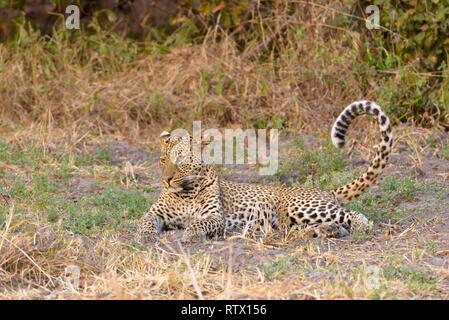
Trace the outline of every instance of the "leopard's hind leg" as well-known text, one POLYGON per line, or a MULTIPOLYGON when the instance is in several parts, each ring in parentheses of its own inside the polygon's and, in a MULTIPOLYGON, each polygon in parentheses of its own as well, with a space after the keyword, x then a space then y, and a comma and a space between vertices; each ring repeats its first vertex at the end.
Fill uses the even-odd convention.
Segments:
POLYGON ((373 225, 363 214, 343 208, 337 202, 331 202, 327 203, 321 203, 316 206, 290 206, 287 214, 289 227, 298 230, 303 230, 305 233, 314 237, 341 237, 347 235, 350 231, 367 232, 373 229, 373 225))

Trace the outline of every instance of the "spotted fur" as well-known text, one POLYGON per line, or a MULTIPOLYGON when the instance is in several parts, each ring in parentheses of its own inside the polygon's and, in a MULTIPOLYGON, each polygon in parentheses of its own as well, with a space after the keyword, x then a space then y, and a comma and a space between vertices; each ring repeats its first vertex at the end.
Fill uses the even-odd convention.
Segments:
POLYGON ((376 103, 369 101, 358 101, 347 106, 334 123, 331 134, 333 144, 337 147, 342 148, 345 144, 345 140, 346 132, 353 119, 363 114, 369 114, 375 117, 378 121, 381 139, 377 147, 376 155, 367 170, 359 177, 350 183, 333 191, 334 194, 338 201, 343 204, 348 202, 359 196, 369 187, 377 181, 377 179, 387 164, 391 151, 393 140, 391 125, 388 117, 376 103))
POLYGON ((339 235, 354 229, 364 231, 372 229, 372 223, 362 214, 346 209, 341 205, 356 197, 374 183, 388 161, 392 143, 392 133, 389 119, 376 103, 368 101, 359 101, 351 104, 340 114, 332 128, 332 142, 338 147, 343 147, 347 129, 354 118, 363 114, 370 114, 378 119, 381 136, 381 140, 375 157, 367 171, 354 181, 338 189, 329 191, 296 187, 282 187, 257 184, 239 183, 221 179, 217 174, 213 165, 204 163, 192 153, 194 142, 190 136, 179 137, 166 132, 162 133, 160 139, 162 155, 160 160, 163 173, 163 189, 158 200, 139 222, 135 239, 140 242, 154 241, 163 229, 176 227, 185 228, 183 241, 199 241, 209 238, 217 238, 232 230, 265 230, 278 227, 282 224, 290 228, 310 232, 314 236, 326 236, 339 235))

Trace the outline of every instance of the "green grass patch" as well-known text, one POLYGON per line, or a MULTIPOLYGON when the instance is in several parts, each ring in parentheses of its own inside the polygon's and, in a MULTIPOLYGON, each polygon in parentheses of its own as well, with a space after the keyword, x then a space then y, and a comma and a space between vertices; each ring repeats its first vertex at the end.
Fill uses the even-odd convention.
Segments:
POLYGON ((399 200, 400 201, 411 201, 415 199, 417 189, 416 185, 416 181, 410 177, 401 178, 399 179, 393 176, 386 176, 382 183, 382 190, 385 192, 385 196, 387 196, 388 200, 393 201, 399 200))
POLYGON ((359 198, 347 205, 347 208, 362 213, 372 220, 399 220, 406 214, 405 210, 400 209, 396 206, 405 201, 411 201, 415 200, 418 190, 417 183, 410 177, 398 178, 391 176, 386 176, 380 184, 380 188, 381 194, 377 196, 373 195, 369 192, 361 195, 359 198))
POLYGON ((110 165, 112 162, 112 156, 109 150, 105 148, 103 148, 99 150, 95 157, 95 160, 102 164, 106 165, 110 165))
POLYGON ((262 270, 264 277, 268 280, 270 280, 279 276, 281 276, 285 274, 290 266, 289 257, 284 257, 282 258, 276 259, 276 260, 270 263, 266 266, 262 268, 262 270))
POLYGON ((25 199, 28 195, 28 193, 25 180, 22 178, 17 176, 13 176, 7 175, 6 177, 8 180, 8 178, 12 180, 12 183, 10 187, 5 190, 5 193, 14 198, 21 199, 25 199))
POLYGON ((427 290, 436 288, 436 279, 421 270, 414 268, 406 266, 402 266, 391 264, 383 269, 384 276, 388 280, 392 280, 397 279, 405 282, 407 287, 411 290, 417 292, 421 290, 427 290))
POLYGON ((417 192, 432 196, 435 200, 443 200, 448 197, 449 189, 449 185, 443 182, 444 183, 440 183, 425 181, 421 181, 416 183, 417 192))
POLYGON ((267 280, 271 280, 284 275, 290 270, 297 267, 297 254, 294 254, 286 256, 277 258, 277 259, 260 268, 264 276, 267 280))
POLYGON ((364 194, 354 201, 350 203, 346 206, 348 209, 356 211, 364 214, 368 219, 376 221, 381 220, 398 220, 404 216, 404 212, 400 210, 392 210, 391 208, 382 197, 378 198, 370 194, 364 194))
POLYGON ((442 156, 444 159, 449 160, 449 143, 446 143, 442 148, 442 156))
POLYGON ((0 139, 0 162, 4 162, 8 164, 17 165, 23 165, 25 161, 25 154, 16 147, 5 142, 4 140, 0 139))
POLYGON ((325 140, 323 144, 318 150, 314 148, 312 149, 307 147, 302 139, 296 138, 294 141, 294 147, 298 149, 298 156, 293 158, 288 159, 282 163, 278 171, 275 175, 275 179, 281 180, 283 177, 290 176, 293 171, 299 176, 291 183, 296 183, 302 186, 312 187, 313 186, 325 189, 330 188, 342 179, 348 179, 347 175, 343 178, 341 172, 346 168, 347 163, 341 150, 335 148, 329 140, 325 140), (310 181, 311 176, 313 176, 314 181, 310 181))
POLYGON ((93 157, 89 154, 72 154, 68 155, 64 155, 58 159, 54 159, 57 165, 52 167, 50 173, 55 177, 63 181, 64 182, 68 182, 69 178, 73 176, 76 172, 76 168, 84 166, 90 166, 93 162, 93 157))
POLYGON ((61 199, 57 201, 48 209, 47 220, 51 222, 55 222, 61 217, 65 229, 77 234, 89 235, 106 230, 114 230, 128 227, 148 210, 150 205, 149 201, 141 191, 133 190, 123 190, 117 187, 109 187, 106 191, 83 199, 77 203, 61 199))
POLYGON ((6 222, 6 218, 8 214, 8 208, 9 207, 1 205, 3 206, 0 206, 0 228, 3 227, 4 223, 6 222))
MULTIPOLYGON (((14 146, 0 140, 0 160, 8 164, 19 166, 24 169, 23 173, 2 172, 3 182, 0 186, 0 191, 11 198, 15 206, 14 220, 23 219, 36 214, 41 215, 50 223, 62 225, 64 229, 77 234, 91 235, 105 231, 129 227, 148 210, 150 203, 144 193, 152 188, 147 187, 142 190, 136 188, 130 189, 121 189, 120 184, 111 184, 97 193, 82 194, 78 201, 71 200, 67 191, 70 178, 76 174, 79 166, 88 166, 98 160, 94 156, 88 155, 51 153, 35 144, 26 145, 25 150, 20 151, 14 146)), ((4 224, 8 212, 6 204, 0 211, 0 224, 4 224)), ((104 163, 109 162, 110 156, 105 149, 105 153, 100 152, 100 161, 104 163)))

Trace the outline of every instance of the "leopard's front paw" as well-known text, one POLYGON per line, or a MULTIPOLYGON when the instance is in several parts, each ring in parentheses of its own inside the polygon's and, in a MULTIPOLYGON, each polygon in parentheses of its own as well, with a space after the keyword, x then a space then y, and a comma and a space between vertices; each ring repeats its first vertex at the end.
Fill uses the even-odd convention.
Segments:
POLYGON ((158 242, 159 237, 157 233, 147 233, 137 232, 134 237, 134 241, 140 244, 148 244, 155 243, 157 240, 158 242))
POLYGON ((206 233, 200 230, 189 227, 188 226, 183 234, 181 241, 183 243, 187 243, 202 242, 206 241, 206 233))
POLYGON ((311 228, 308 231, 311 236, 317 238, 339 238, 347 236, 349 234, 348 230, 343 227, 342 226, 335 223, 325 223, 318 225, 311 228))

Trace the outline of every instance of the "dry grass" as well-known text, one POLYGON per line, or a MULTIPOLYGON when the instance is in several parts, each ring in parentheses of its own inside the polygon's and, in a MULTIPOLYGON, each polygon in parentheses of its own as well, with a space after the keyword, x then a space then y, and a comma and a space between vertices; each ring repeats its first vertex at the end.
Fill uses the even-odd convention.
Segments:
MULTIPOLYGON (((232 255, 228 255, 228 263, 214 259, 214 250, 203 256, 191 256, 159 249, 141 250, 132 247, 127 243, 114 241, 108 238, 89 239, 55 236, 37 231, 1 238, 7 240, 2 244, 0 264, 2 268, 0 297, 8 299, 68 299, 195 299, 200 298, 213 299, 246 298, 317 299, 392 298, 407 299, 433 297, 447 299, 448 275, 446 267, 429 263, 429 258, 445 260, 449 252, 441 247, 432 252, 428 245, 432 238, 430 234, 439 221, 418 220, 404 231, 394 235, 382 234, 374 239, 360 242, 344 240, 320 242, 312 241, 282 252, 283 256, 267 262, 267 267, 250 267, 234 272, 228 266, 232 261, 232 255), (380 269, 379 288, 370 288, 365 269, 373 265, 380 269), (74 266, 82 271, 78 286, 71 286, 72 275, 66 271, 74 266)), ((262 254, 269 249, 283 248, 286 244, 275 246, 261 243, 257 245, 250 245, 252 254, 262 254)), ((233 252, 225 247, 223 251, 233 252)))

